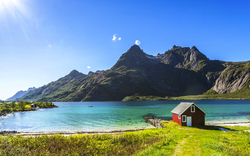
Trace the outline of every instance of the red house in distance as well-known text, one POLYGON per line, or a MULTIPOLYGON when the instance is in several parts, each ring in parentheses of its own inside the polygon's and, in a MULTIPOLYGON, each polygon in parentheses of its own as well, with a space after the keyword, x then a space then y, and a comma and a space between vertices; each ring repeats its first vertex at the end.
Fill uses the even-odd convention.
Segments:
POLYGON ((190 126, 188 127, 197 126, 204 126, 205 124, 205 115, 206 115, 204 111, 203 111, 194 103, 184 102, 182 102, 171 111, 172 115, 172 121, 176 122, 177 123, 182 126, 190 126))

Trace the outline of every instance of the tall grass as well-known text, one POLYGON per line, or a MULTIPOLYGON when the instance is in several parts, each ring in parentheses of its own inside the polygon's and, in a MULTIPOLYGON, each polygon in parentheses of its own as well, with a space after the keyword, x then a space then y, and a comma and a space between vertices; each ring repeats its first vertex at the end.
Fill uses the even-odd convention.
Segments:
POLYGON ((106 155, 110 156, 115 155, 135 155, 139 156, 158 155, 198 155, 202 156, 211 155, 250 155, 250 133, 244 130, 250 130, 250 127, 225 127, 232 130, 224 132, 218 129, 219 127, 208 126, 196 128, 188 127, 182 127, 173 122, 163 122, 165 128, 143 130, 143 131, 121 133, 113 134, 79 135, 66 136, 60 135, 53 135, 49 136, 47 135, 34 137, 12 136, 0 136, 0 155, 106 155))
POLYGON ((156 142, 162 140, 167 133, 167 130, 163 130, 161 131, 156 129, 154 130, 149 130, 134 132, 129 132, 122 134, 113 134, 91 135, 74 135, 66 137, 62 135, 58 135, 33 137, 9 136, 5 137, 4 136, 0 137, 0 155, 13 155, 14 153, 17 155, 131 155, 135 153, 145 149, 149 147, 156 142))

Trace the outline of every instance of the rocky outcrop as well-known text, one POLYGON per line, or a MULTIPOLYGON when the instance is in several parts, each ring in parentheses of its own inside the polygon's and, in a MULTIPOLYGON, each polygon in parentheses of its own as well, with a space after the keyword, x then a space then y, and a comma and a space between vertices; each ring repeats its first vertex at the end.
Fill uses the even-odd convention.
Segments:
POLYGON ((161 124, 161 119, 155 118, 157 117, 149 116, 144 116, 143 118, 145 119, 147 123, 149 123, 157 128, 162 128, 163 126, 162 122, 161 124))
POLYGON ((0 112, 0 117, 3 116, 7 116, 10 112, 0 112))
POLYGON ((195 69, 199 69, 203 66, 207 64, 209 61, 209 59, 203 54, 194 46, 191 49, 188 47, 173 46, 171 50, 166 51, 163 55, 158 54, 156 57, 156 58, 160 59, 163 63, 168 64, 175 67, 180 68, 190 69, 194 70, 195 69))
POLYGON ((17 131, 0 131, 0 135, 12 135, 18 133, 17 131))
POLYGON ((221 73, 219 77, 216 81, 214 87, 211 89, 221 94, 227 93, 231 93, 243 88, 244 87, 246 86, 248 81, 249 81, 250 69, 248 68, 241 70, 237 68, 238 67, 234 65, 230 65, 221 73))

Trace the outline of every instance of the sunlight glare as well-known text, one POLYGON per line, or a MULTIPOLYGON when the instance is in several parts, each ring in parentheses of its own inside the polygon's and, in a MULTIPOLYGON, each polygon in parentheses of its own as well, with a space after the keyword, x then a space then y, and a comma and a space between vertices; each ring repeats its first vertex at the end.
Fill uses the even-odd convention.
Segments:
POLYGON ((3 9, 7 9, 18 3, 18 1, 16 0, 0 0, 0 8, 1 12, 3 9))
POLYGON ((23 13, 25 9, 23 5, 22 6, 22 2, 24 2, 24 0, 0 0, 0 10, 1 14, 11 14, 12 16, 15 15, 16 11, 22 12, 23 13))

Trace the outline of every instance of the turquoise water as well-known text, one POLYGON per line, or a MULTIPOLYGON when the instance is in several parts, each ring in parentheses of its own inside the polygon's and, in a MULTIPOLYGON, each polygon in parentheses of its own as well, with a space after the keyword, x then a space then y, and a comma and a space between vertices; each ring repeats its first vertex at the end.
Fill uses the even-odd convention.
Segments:
MULTIPOLYGON (((172 117, 171 110, 181 102, 185 102, 185 99, 181 101, 151 101, 129 102, 55 102, 55 105, 59 106, 59 108, 45 109, 40 109, 39 111, 21 112, 14 113, 13 115, 6 117, 0 119, 0 130, 12 130, 32 132, 45 131, 84 131, 107 130, 127 129, 134 128, 144 128, 153 127, 144 121, 143 116, 152 115, 162 119, 170 120, 172 117), (87 107, 92 106, 94 107, 87 107)), ((206 114, 206 122, 244 122, 248 121, 246 117, 250 112, 250 100, 197 100, 187 101, 186 102, 195 102, 206 114)))

